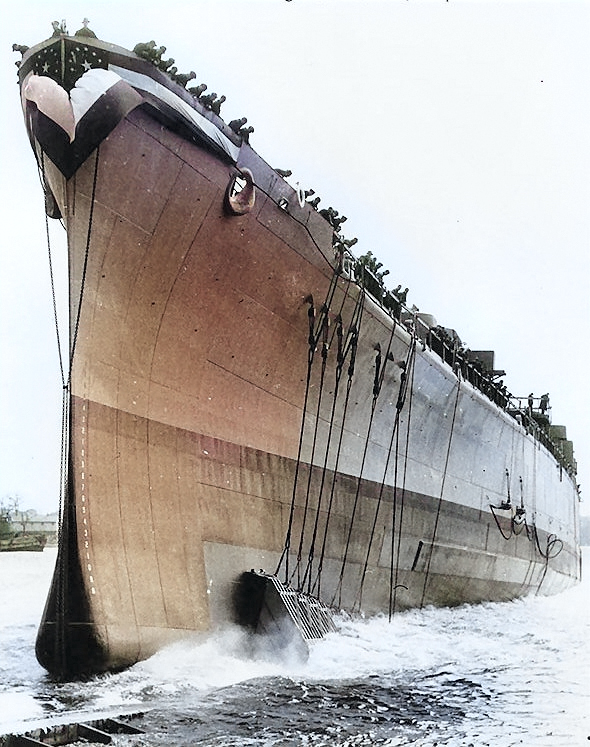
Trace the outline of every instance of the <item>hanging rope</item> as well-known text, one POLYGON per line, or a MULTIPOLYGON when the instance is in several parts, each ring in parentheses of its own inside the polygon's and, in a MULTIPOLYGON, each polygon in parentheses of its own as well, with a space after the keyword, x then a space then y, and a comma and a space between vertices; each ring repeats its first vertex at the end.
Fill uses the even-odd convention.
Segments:
POLYGON ((318 495, 318 499, 312 537, 308 554, 308 560, 301 586, 304 587, 307 579, 308 581, 308 593, 311 594, 311 579, 315 548, 324 488, 327 473, 328 461, 332 439, 332 434, 334 423, 343 363, 343 337, 342 320, 339 314, 336 321, 337 354, 336 377, 334 390, 324 459, 318 495))
MULTIPOLYGON (((370 416, 367 428, 361 463, 357 480, 354 500, 348 528, 347 536, 344 553, 341 563, 341 567, 338 581, 332 601, 333 605, 338 597, 338 606, 341 606, 343 580, 351 542, 353 528, 361 492, 362 478, 367 457, 371 431, 375 412, 379 390, 374 384, 370 416)), ((381 357, 380 347, 377 351, 375 366, 380 361, 381 357)))
POLYGON ((546 544, 546 548, 542 549, 537 528, 534 523, 532 526, 532 535, 534 539, 536 547, 539 553, 546 561, 559 555, 563 548, 563 541, 559 539, 556 535, 552 533, 547 535, 546 544))
MULTIPOLYGON (((335 411, 343 363, 348 355, 349 344, 344 345, 341 318, 339 313, 335 330, 329 344, 333 343, 334 333, 337 340, 336 382, 333 395, 329 429, 325 450, 314 524, 308 555, 307 564, 302 579, 299 574, 298 583, 298 589, 302 590, 307 580, 309 592, 311 594, 311 572, 315 551, 323 493, 332 438, 332 432, 335 415, 335 411)), ((297 560, 297 569, 300 569, 303 556, 302 552, 311 487, 311 482, 313 474, 313 467, 315 460, 316 433, 315 431, 309 470, 309 476, 305 501, 305 506, 300 538, 299 554, 297 560)), ((358 296, 352 318, 356 318, 356 312, 362 302, 358 296)), ((322 368, 322 376, 320 384, 320 399, 322 394, 324 383, 324 368, 322 368)), ((316 419, 316 429, 319 424, 319 410, 320 400, 318 404, 316 419)), ((356 357, 356 344, 354 353, 356 357)), ((349 327, 347 338, 350 333, 349 327)), ((343 309, 344 299, 341 308, 343 309)), ((362 314, 362 304, 360 310, 362 314)))
MULTIPOLYGON (((408 350, 407 359, 404 363, 398 393, 398 399, 396 405, 395 416, 382 477, 379 489, 376 507, 371 530, 357 597, 359 611, 362 607, 362 595, 368 567, 370 555, 378 521, 379 512, 383 498, 389 463, 393 449, 393 443, 397 433, 401 412, 405 398, 405 380, 408 363, 415 345, 413 338, 408 350), (404 392, 401 405, 399 394, 404 392)), ((386 362, 392 360, 391 349, 396 327, 394 319, 385 357, 385 364, 379 378, 378 364, 376 370, 374 386, 374 395, 378 394, 383 383, 386 362)))
MULTIPOLYGON (((62 387, 69 386, 75 350, 78 334, 88 263, 93 224, 93 218, 95 202, 100 152, 100 145, 98 145, 95 152, 95 161, 89 213, 88 225, 85 245, 84 258, 77 309, 76 319, 71 343, 67 378, 63 361, 61 341, 60 337, 55 285, 48 218, 45 212, 46 239, 48 251, 51 289, 59 362, 62 383, 62 387)), ((45 192, 46 187, 45 164, 45 154, 41 150, 41 160, 37 159, 39 173, 42 186, 45 192)))
MULTIPOLYGON (((312 594, 312 571, 322 498, 327 470, 329 452, 332 441, 332 431, 335 418, 335 412, 339 388, 343 367, 348 351, 343 348, 341 323, 338 335, 338 351, 337 358, 336 379, 327 444, 320 485, 318 504, 306 570, 303 584, 308 578, 308 593, 312 594)), ((379 351, 376 364, 375 388, 379 379, 380 363, 380 351, 379 351)), ((330 493, 330 500, 326 522, 326 526, 330 517, 333 495, 333 489, 330 493)), ((355 326, 355 343, 353 355, 356 359, 356 347, 358 340, 358 333, 355 326)), ((351 384, 354 367, 354 360, 349 371, 349 383, 351 384)), ((345 407, 346 412, 349 399, 350 388, 348 386, 345 407)), ((344 424, 343 419, 339 442, 340 448, 344 424)), ((336 465, 332 485, 334 489, 337 467, 336 465)), ((314 585, 320 582, 317 576, 314 585)), ((325 549, 325 542, 322 542, 322 549, 325 549)), ((357 299, 357 309, 361 295, 357 299)), ((322 570, 318 567, 318 577, 322 570)), ((324 540, 327 535, 324 531, 324 540)), ((338 456, 340 452, 339 447, 338 456)))
POLYGON ((539 594, 547 573, 550 558, 553 558, 560 554, 563 549, 563 541, 558 538, 556 534, 548 534, 546 542, 546 549, 544 553, 541 551, 536 528, 535 526, 535 534, 537 546, 542 556, 545 560, 544 569, 535 594, 539 594))
MULTIPOLYGON (((388 618, 391 623, 395 605, 396 589, 397 580, 394 584, 394 572, 397 576, 394 558, 395 554, 395 547, 396 531, 398 488, 399 458, 400 448, 399 449, 400 430, 398 426, 396 433, 396 440, 394 470, 393 493, 391 525, 390 571, 388 618)), ((402 371, 396 409, 400 413, 405 401, 407 390, 408 375, 407 364, 402 371)), ((408 456, 409 434, 409 427, 410 423, 408 418, 408 425, 406 429, 406 443, 404 467, 404 475, 401 488, 405 489, 405 478, 408 456)), ((413 338, 413 346, 411 350, 412 372, 412 384, 411 391, 413 391, 413 378, 415 355, 416 338, 413 338)), ((397 561, 399 567, 399 538, 398 541, 398 552, 397 561)))
POLYGON ((533 542, 537 551, 545 561, 543 573, 536 592, 538 594, 547 572, 549 560, 559 555, 563 548, 563 541, 552 533, 547 535, 545 548, 542 547, 535 521, 530 526, 525 517, 523 480, 520 475, 519 480, 521 497, 520 506, 511 517, 509 533, 504 531, 496 511, 500 509, 506 510, 511 509, 509 478, 508 470, 506 470, 507 482, 508 500, 499 507, 494 506, 490 504, 490 510, 497 526, 503 538, 507 541, 524 533, 529 541, 533 542))
POLYGON ((519 476, 520 494, 520 506, 513 510, 511 501, 510 482, 510 475, 508 469, 505 470, 506 481, 507 499, 498 506, 490 505, 490 510, 500 533, 505 540, 510 540, 513 536, 517 536, 526 531, 529 541, 531 538, 525 517, 526 512, 524 505, 524 490, 522 476, 519 476), (505 531, 500 522, 501 517, 496 513, 501 510, 511 512, 510 521, 510 527, 508 532, 505 531))
MULTIPOLYGON (((395 545, 396 529, 399 467, 400 437, 399 420, 395 433, 395 451, 392 506, 391 511, 391 531, 390 554, 389 583, 389 593, 388 616, 389 622, 391 622, 393 611, 394 585, 393 581, 395 570, 395 545)), ((408 431, 405 438, 409 439, 408 431)))
MULTIPOLYGON (((57 534, 58 557, 56 565, 56 582, 54 644, 55 660, 59 662, 62 674, 66 672, 65 647, 66 578, 68 564, 67 553, 63 538, 68 536, 68 520, 66 506, 67 477, 68 472, 69 428, 69 385, 67 381, 63 359, 57 307, 57 298, 48 215, 45 210, 45 229, 49 272, 57 350, 62 388, 62 411, 60 431, 60 451, 57 534)), ((41 150, 41 158, 37 160, 39 175, 42 188, 45 194, 47 181, 45 171, 45 153, 41 150)))
MULTIPOLYGON (((389 617, 390 622, 396 608, 397 594, 397 590, 403 586, 399 584, 399 573, 400 563, 401 541, 403 525, 406 485, 407 469, 409 457, 410 429, 414 388, 414 384, 416 341, 414 337, 414 343, 409 364, 410 371, 409 398, 407 422, 402 486, 400 504, 399 527, 396 533, 397 492, 397 485, 395 489, 392 511, 393 515, 392 520, 392 535, 391 556, 393 560, 393 553, 395 538, 397 534, 397 549, 395 567, 395 576, 392 580, 392 574, 393 568, 390 568, 390 584, 389 617)), ((398 429, 398 444, 399 442, 399 427, 398 429)), ((404 402, 406 395, 404 394, 404 402)))
POLYGON ((56 567, 57 586, 55 597, 55 635, 54 639, 55 661, 60 662, 60 670, 62 675, 67 672, 65 638, 66 616, 66 605, 68 554, 64 538, 69 537, 69 523, 66 500, 68 465, 69 423, 69 393, 68 386, 63 386, 62 393, 61 451, 60 459, 59 496, 57 534, 58 556, 56 567))
MULTIPOLYGON (((498 529, 503 538, 507 541, 511 539, 512 535, 512 525, 509 532, 507 533, 504 531, 500 523, 499 518, 496 513, 497 508, 490 504, 490 509, 498 529)), ((511 519, 512 522, 512 516, 511 519)))
POLYGON ((456 416, 460 392, 460 381, 457 381, 457 390, 454 405, 448 442, 439 498, 433 531, 431 542, 431 550, 428 558, 420 604, 421 609, 423 606, 426 592, 426 588, 429 577, 432 558, 434 547, 440 516, 447 473, 456 416))
POLYGON ((345 361, 350 353, 350 358, 347 373, 347 381, 345 399, 342 415, 342 419, 336 453, 335 464, 333 469, 331 486, 319 562, 315 581, 313 587, 314 591, 317 585, 317 596, 321 595, 321 579, 327 544, 327 540, 331 516, 342 447, 346 420, 350 399, 350 395, 355 368, 360 328, 364 307, 364 293, 362 289, 357 298, 357 303, 347 337, 347 342, 340 357, 342 370, 345 361))
MULTIPOLYGON (((57 307, 57 299, 51 242, 47 212, 45 212, 45 223, 49 270, 55 329, 62 389, 62 409, 60 455, 58 520, 57 534, 58 546, 58 558, 56 566, 55 615, 54 643, 55 649, 55 660, 59 662, 62 674, 66 674, 67 668, 65 637, 67 605, 67 575, 70 563, 69 550, 67 543, 70 534, 68 500, 70 475, 69 470, 71 389, 71 376, 86 278, 92 231, 99 159, 99 147, 96 152, 83 267, 81 279, 77 313, 70 350, 67 374, 64 365, 57 307)), ((45 155, 41 149, 41 158, 37 160, 40 179, 44 193, 47 188, 45 169, 45 155)))
POLYGON ((310 296, 307 300, 309 304, 308 315, 309 332, 308 339, 308 359, 305 392, 303 406, 302 424, 301 425, 291 502, 288 526, 284 547, 274 575, 277 575, 284 559, 285 563, 285 583, 287 584, 289 580, 289 552, 291 541, 295 505, 301 460, 306 415, 315 349, 314 321, 315 313, 313 302, 313 297, 310 296))
MULTIPOLYGON (((54 323, 57 343, 58 357, 62 387, 66 386, 65 372, 63 362, 61 341, 60 336, 55 284, 49 226, 49 219, 46 211, 45 213, 45 227, 49 269, 53 311, 54 317, 54 323)), ((45 175, 44 152, 42 151, 41 159, 42 183, 45 182, 45 175)))
POLYGON ((93 217, 95 201, 100 149, 100 145, 98 145, 96 151, 93 180, 90 204, 89 216, 84 258, 76 318, 71 345, 68 377, 68 381, 70 380, 78 334, 86 277, 93 224, 93 217))
POLYGON ((322 332, 323 338, 321 346, 321 356, 322 360, 321 365, 319 390, 316 408, 315 421, 312 443, 311 453, 309 463, 308 476, 303 515, 297 557, 296 570, 298 574, 298 589, 301 590, 302 582, 300 573, 303 550, 305 532, 308 513, 313 473, 313 468, 318 438, 319 427, 321 420, 321 409, 328 355, 328 331, 327 324, 328 320, 326 315, 323 325, 322 332))
POLYGON ((513 534, 513 521, 510 484, 510 474, 508 468, 505 469, 506 487, 506 492, 507 496, 506 500, 501 502, 500 506, 494 506, 490 503, 490 509, 498 529, 503 538, 507 541, 510 540, 513 534), (506 534, 500 522, 500 518, 496 512, 498 510, 511 511, 510 525, 510 529, 506 534))
MULTIPOLYGON (((316 330, 314 301, 311 295, 305 300, 309 304, 308 315, 308 358, 305 391, 302 412, 302 416, 295 469, 288 525, 284 546, 275 571, 277 576, 284 561, 285 567, 285 584, 289 583, 289 552, 291 545, 296 499, 301 465, 301 461, 312 373, 317 344, 325 322, 321 316, 316 330)), ((339 260, 333 270, 325 302, 322 307, 322 312, 327 316, 338 284, 338 280, 342 270, 342 264, 339 260)))

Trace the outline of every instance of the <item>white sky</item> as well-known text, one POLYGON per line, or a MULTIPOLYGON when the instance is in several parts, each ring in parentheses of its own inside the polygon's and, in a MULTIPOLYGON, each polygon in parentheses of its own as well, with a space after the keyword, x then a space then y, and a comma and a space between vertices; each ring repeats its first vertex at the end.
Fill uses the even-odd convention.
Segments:
MULTIPOLYGON (((150 39, 166 46, 181 72, 196 71, 198 81, 228 98, 221 111, 226 121, 245 115, 255 128, 251 144, 272 166, 293 169, 298 180, 348 217, 343 234, 358 237, 357 254, 371 250, 390 271, 387 284, 410 286, 409 301, 456 331, 471 349, 495 349, 497 367, 507 370, 506 384, 515 395, 550 393, 554 423, 566 424, 575 448, 584 497, 583 512, 590 514, 590 397, 588 391, 590 307, 590 147, 589 142, 590 2, 512 2, 393 0, 215 0, 119 2, 23 0, 3 9, 0 27, 0 84, 3 104, 0 144, 0 345, 0 499, 18 493, 22 508, 57 508, 61 391, 49 280, 42 194, 20 111, 12 42, 33 45, 51 35, 51 21, 65 19, 72 34, 86 15, 98 37, 128 48, 150 39)), ((62 230, 54 223, 56 257, 63 255, 62 230)))

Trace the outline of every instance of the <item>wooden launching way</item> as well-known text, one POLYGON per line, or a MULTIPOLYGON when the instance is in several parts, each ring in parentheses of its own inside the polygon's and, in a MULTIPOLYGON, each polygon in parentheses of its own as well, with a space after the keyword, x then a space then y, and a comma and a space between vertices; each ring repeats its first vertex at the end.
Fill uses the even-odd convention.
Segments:
POLYGON ((142 713, 134 713, 111 717, 104 717, 69 723, 48 724, 20 734, 9 734, 0 736, 0 747, 33 747, 41 745, 64 745, 88 742, 102 744, 111 744, 113 740, 113 735, 144 733, 130 722, 142 713))

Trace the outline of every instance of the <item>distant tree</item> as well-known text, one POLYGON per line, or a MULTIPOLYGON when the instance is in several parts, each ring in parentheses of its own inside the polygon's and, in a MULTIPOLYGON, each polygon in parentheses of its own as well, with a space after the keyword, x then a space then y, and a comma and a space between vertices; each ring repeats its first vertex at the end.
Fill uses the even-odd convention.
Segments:
POLYGON ((30 509, 26 511, 18 511, 18 520, 22 526, 23 532, 26 532, 29 524, 33 519, 35 515, 36 511, 30 509))
POLYGON ((11 518, 15 517, 19 509, 20 503, 20 496, 17 494, 11 494, 3 497, 0 501, 0 509, 4 512, 8 514, 11 518))
POLYGON ((23 511, 19 511, 21 500, 19 494, 11 494, 3 497, 0 501, 0 510, 4 516, 12 522, 16 522, 21 523, 24 531, 29 518, 23 511))

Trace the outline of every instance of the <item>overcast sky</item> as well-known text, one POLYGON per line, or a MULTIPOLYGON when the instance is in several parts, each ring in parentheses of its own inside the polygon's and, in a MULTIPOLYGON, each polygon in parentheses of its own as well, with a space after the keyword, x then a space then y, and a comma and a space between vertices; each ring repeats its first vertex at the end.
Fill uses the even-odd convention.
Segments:
MULTIPOLYGON (((358 238, 357 254, 371 250, 390 271, 387 284, 410 286, 408 301, 455 330, 471 349, 495 349, 497 367, 507 370, 506 384, 515 395, 550 393, 554 423, 565 424, 575 448, 586 513, 590 513, 590 397, 588 391, 590 304, 589 2, 510 2, 394 0, 215 0, 119 2, 24 0, 4 6, 0 35, 0 83, 3 101, 0 146, 0 327, 2 354, 0 373, 0 498, 18 493, 22 508, 57 508, 62 385, 59 370, 48 266, 42 194, 20 109, 12 43, 33 45, 52 34, 51 21, 65 19, 72 34, 86 15, 99 38, 128 48, 151 39, 166 46, 181 72, 196 71, 198 81, 228 98, 221 111, 226 121, 245 115, 255 130, 250 143, 272 166, 293 169, 297 180, 348 217, 343 234, 358 238)), ((52 225, 57 278, 63 277, 63 230, 52 225)))

